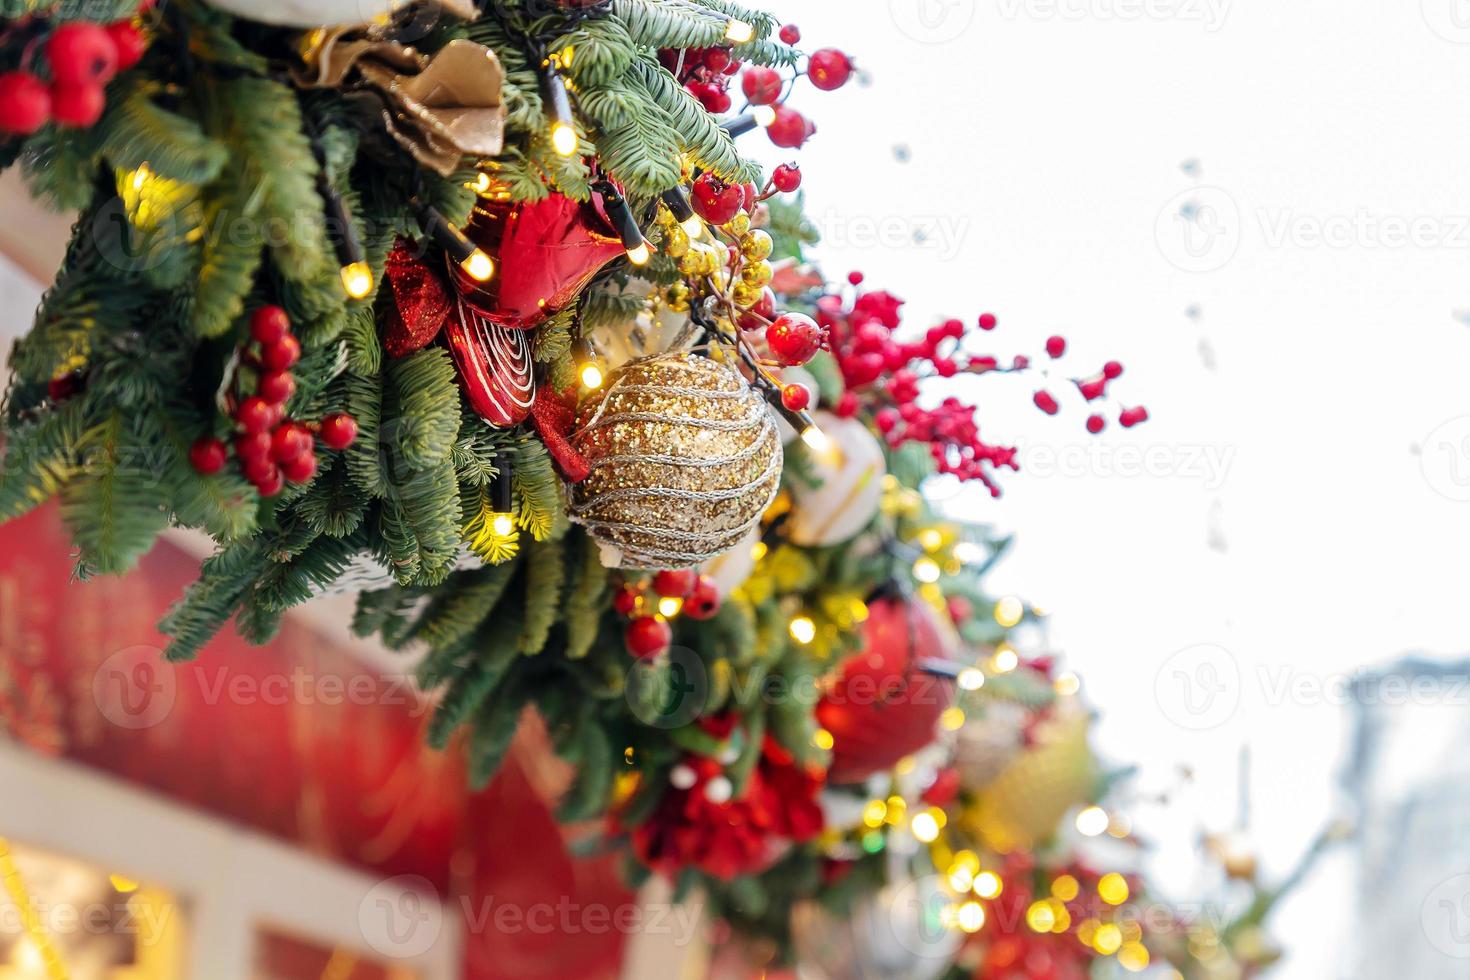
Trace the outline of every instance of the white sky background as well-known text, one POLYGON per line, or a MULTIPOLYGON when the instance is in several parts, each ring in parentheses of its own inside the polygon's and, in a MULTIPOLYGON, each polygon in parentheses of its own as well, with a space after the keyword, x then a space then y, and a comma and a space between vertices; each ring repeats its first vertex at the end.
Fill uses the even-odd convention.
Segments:
MULTIPOLYGON (((1447 655, 1465 651, 1465 559, 1470 543, 1470 484, 1470 329, 1451 315, 1470 303, 1470 8, 1463 0, 1290 0, 809 0, 769 6, 803 27, 805 46, 842 46, 872 74, 872 86, 827 94, 803 87, 794 102, 820 126, 801 156, 810 210, 829 238, 818 254, 833 277, 855 268, 908 300, 910 323, 995 311, 997 353, 1036 352, 1053 331, 1069 338, 1068 373, 1089 373, 1111 356, 1128 366, 1115 391, 1153 413, 1145 427, 1088 438, 1074 390, 1056 420, 1031 408, 1029 381, 975 384, 987 435, 1059 450, 1151 448, 1168 461, 1166 476, 1120 475, 1120 454, 1066 473, 1006 475, 1002 501, 973 496, 973 514, 1018 533, 1017 547, 992 581, 1051 610, 1050 635, 1103 713, 1099 743, 1115 760, 1141 763, 1143 788, 1166 787, 1180 763, 1194 766, 1198 784, 1166 810, 1143 811, 1139 827, 1161 840, 1158 874, 1182 893, 1191 887, 1189 842, 1201 824, 1223 829, 1234 814, 1236 753, 1252 748, 1253 828, 1267 873, 1284 873, 1333 808, 1349 717, 1333 682, 1411 649, 1447 655), (1175 670, 1208 682, 1210 667, 1228 688, 1205 714, 1187 714, 1175 670), (1190 198, 1205 208, 1189 246, 1173 214, 1190 198), (1198 459, 1206 451, 1229 464, 1215 479, 1198 459), (898 244, 922 226, 931 229, 927 247, 898 244), (1171 655, 1210 642, 1229 653, 1171 655), (1200 343, 1212 347, 1217 370, 1204 366, 1200 343), (1208 547, 1212 526, 1225 541, 1224 553, 1208 547)), ((1337 860, 1283 912, 1277 930, 1295 950, 1283 977, 1343 976, 1350 878, 1337 860)), ((773 163, 789 157, 755 133, 741 140, 773 163)))

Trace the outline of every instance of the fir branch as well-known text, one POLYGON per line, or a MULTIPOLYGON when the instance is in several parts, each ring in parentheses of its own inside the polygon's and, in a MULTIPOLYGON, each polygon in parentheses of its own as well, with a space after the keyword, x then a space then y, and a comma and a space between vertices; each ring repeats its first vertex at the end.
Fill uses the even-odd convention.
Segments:
POLYGON ((523 628, 517 643, 522 654, 533 655, 540 653, 545 647, 552 627, 556 622, 562 606, 562 591, 565 575, 565 551, 560 540, 533 543, 526 553, 526 602, 523 628))
POLYGON ((591 538, 579 533, 571 539, 574 543, 570 550, 570 559, 574 566, 564 614, 567 636, 565 655, 572 660, 581 660, 590 652, 597 635, 609 588, 607 571, 602 565, 596 544, 591 538))

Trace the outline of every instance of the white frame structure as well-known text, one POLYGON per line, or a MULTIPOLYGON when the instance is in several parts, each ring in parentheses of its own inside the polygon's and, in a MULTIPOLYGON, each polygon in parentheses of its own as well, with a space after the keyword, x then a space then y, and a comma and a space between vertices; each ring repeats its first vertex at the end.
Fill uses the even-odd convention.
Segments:
POLYGON ((288 845, 199 812, 70 761, 41 757, 0 739, 0 834, 22 844, 82 860, 174 892, 186 909, 187 952, 184 976, 204 980, 251 980, 256 936, 267 927, 329 946, 359 951, 366 958, 408 970, 423 980, 459 980, 462 974, 463 924, 456 910, 401 879, 381 880, 311 856, 288 845), (364 935, 363 910, 384 902, 434 915, 434 942, 422 951, 407 943, 387 955, 364 935))

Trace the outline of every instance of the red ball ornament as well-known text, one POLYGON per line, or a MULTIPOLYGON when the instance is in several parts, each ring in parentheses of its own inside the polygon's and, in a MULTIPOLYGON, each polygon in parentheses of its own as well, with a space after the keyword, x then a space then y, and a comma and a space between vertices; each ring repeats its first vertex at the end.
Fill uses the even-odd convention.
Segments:
POLYGON ((257 394, 273 404, 284 404, 291 398, 295 391, 296 386, 292 374, 288 371, 269 371, 261 375, 257 387, 257 394))
POLYGON ((277 341, 264 346, 261 353, 261 362, 268 370, 279 371, 286 370, 295 365, 300 359, 301 349, 299 341, 293 336, 288 334, 277 341))
POLYGON ((798 165, 794 163, 778 165, 772 173, 772 183, 776 190, 783 193, 792 193, 799 189, 802 183, 802 174, 798 165))
POLYGON ((9 135, 29 135, 35 132, 49 120, 51 115, 51 95, 45 84, 32 73, 20 71, 11 71, 0 74, 0 132, 9 135))
POLYGON ((131 22, 123 20, 107 25, 104 29, 114 44, 117 54, 117 69, 121 71, 129 69, 139 62, 146 50, 147 45, 144 36, 131 22))
POLYGON ((721 596, 718 588, 711 578, 701 575, 692 592, 683 604, 683 613, 691 619, 700 621, 712 618, 719 610, 721 603, 721 596))
POLYGON ((776 107, 774 120, 765 130, 774 145, 785 148, 799 148, 816 132, 816 127, 800 113, 790 107, 784 105, 776 107))
POLYGON ((252 314, 250 324, 251 338, 262 345, 269 345, 279 342, 289 334, 291 325, 288 315, 284 309, 274 304, 258 307, 252 314))
POLYGON ((313 446, 309 431, 295 423, 287 423, 276 428, 272 435, 271 458, 280 463, 285 463, 309 452, 313 446))
POLYGON ((1057 414, 1059 407, 1058 403, 1052 395, 1044 390, 1037 390, 1033 396, 1033 401, 1037 408, 1049 415, 1053 415, 1057 414))
POLYGON ((249 434, 264 433, 275 424, 275 408, 271 403, 258 396, 252 396, 243 400, 235 410, 235 420, 244 432, 249 434))
POLYGON ((1046 351, 1048 355, 1054 359, 1062 357, 1066 350, 1067 344, 1065 338, 1058 336, 1051 336, 1046 342, 1046 351))
POLYGON ((814 52, 810 57, 808 75, 815 87, 825 91, 835 90, 846 84, 852 73, 852 63, 846 54, 835 48, 826 48, 814 52))
POLYGON ((812 318, 800 313, 786 313, 776 319, 766 331, 766 342, 771 352, 783 365, 792 366, 805 364, 821 349, 825 340, 825 331, 812 318))
POLYGON ((319 434, 322 441, 329 449, 342 450, 352 445, 358 434, 358 426, 354 417, 346 413, 335 413, 325 417, 321 423, 319 434))
POLYGON ((1094 434, 1098 434, 1104 430, 1106 423, 1104 417, 1098 414, 1092 414, 1086 421, 1086 428, 1089 433, 1094 434))
POLYGON ((704 173, 692 185, 691 206, 705 221, 717 226, 726 224, 744 208, 745 194, 742 185, 728 184, 711 173, 704 173))
POLYGON ((318 460, 312 452, 308 451, 281 463, 280 470, 285 479, 293 483, 303 483, 309 481, 316 473, 318 466, 318 460))
POLYGON ((770 105, 780 97, 783 86, 783 80, 781 74, 773 68, 762 66, 752 66, 745 71, 741 79, 742 92, 752 105, 770 105))
POLYGON ((865 650, 844 661, 839 678, 817 706, 819 724, 833 736, 832 762, 827 776, 835 784, 857 783, 889 767, 933 741, 937 721, 950 702, 951 684, 921 672, 918 667, 926 659, 947 659, 948 650, 931 611, 922 603, 883 598, 871 604, 865 626, 865 650))
POLYGON ((755 330, 763 328, 776 317, 776 301, 774 291, 765 286, 757 303, 748 310, 741 314, 739 325, 742 330, 755 330))
POLYGON ((659 595, 667 597, 686 598, 693 592, 698 580, 698 574, 694 569, 663 570, 655 574, 652 584, 654 589, 659 595))
POLYGON ((107 31, 96 24, 75 21, 63 24, 53 31, 46 45, 46 55, 51 67, 51 76, 55 86, 68 88, 103 85, 114 76, 118 68, 119 54, 116 44, 107 31))
POLYGON ((74 128, 88 128, 99 120, 105 108, 105 96, 103 86, 97 83, 85 83, 77 85, 62 85, 54 86, 51 93, 51 115, 59 126, 74 128))
POLYGON ((788 45, 795 45, 801 40, 801 33, 796 24, 786 24, 781 27, 778 35, 781 41, 788 45))
POLYGON ((200 475, 212 475, 223 469, 227 461, 227 448, 224 442, 215 437, 202 437, 192 444, 189 451, 190 464, 200 475))
POLYGON ((809 406, 811 398, 811 392, 805 385, 794 383, 781 387, 781 399, 784 407, 791 411, 796 412, 804 410, 809 406))
POLYGON ((639 659, 647 659, 658 655, 668 650, 672 642, 672 631, 668 623, 661 619, 651 616, 642 616, 631 621, 625 631, 625 644, 629 652, 639 659))

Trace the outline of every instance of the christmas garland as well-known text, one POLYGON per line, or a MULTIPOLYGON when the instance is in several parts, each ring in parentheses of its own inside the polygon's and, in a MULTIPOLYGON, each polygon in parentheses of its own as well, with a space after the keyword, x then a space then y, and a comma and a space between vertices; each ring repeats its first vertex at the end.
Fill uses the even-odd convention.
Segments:
MULTIPOLYGON (((0 165, 18 165, 35 195, 79 215, 65 261, 10 362, 0 520, 57 497, 84 576, 127 571, 168 526, 203 528, 218 547, 164 623, 170 660, 193 658, 227 622, 254 643, 272 638, 286 610, 330 590, 360 592, 353 630, 416 656, 418 682, 439 699, 427 736, 438 747, 462 740, 477 784, 492 778, 528 705, 578 774, 560 815, 600 823, 588 848, 623 848, 634 880, 656 870, 706 890, 726 919, 789 950, 796 903, 829 892, 834 864, 866 893, 888 878, 878 828, 915 829, 894 806, 874 826, 841 829, 832 800, 867 803, 872 780, 900 779, 986 704, 1042 709, 1055 695, 1043 671, 1020 665, 1005 636, 1033 617, 1016 599, 987 597, 980 580, 1005 543, 933 510, 919 490, 932 477, 981 482, 993 495, 1016 450, 985 440, 953 379, 1045 374, 1032 399, 1049 416, 1071 390, 1082 405, 1104 405, 1123 367, 1110 361, 1089 377, 1051 379, 1067 343, 1053 336, 1041 358, 983 353, 995 316, 907 329, 894 294, 824 280, 803 252, 816 238, 802 216, 795 163, 765 174, 736 150, 735 138, 762 127, 777 146, 799 148, 815 127, 786 101, 801 81, 832 91, 853 77, 853 61, 832 48, 803 55, 797 29, 723 0, 444 0, 393 9, 369 24, 291 24, 288 5, 250 4, 250 21, 199 0, 164 5, 0 2, 0 165), (733 114, 735 78, 747 104, 733 114)), ((944 795, 937 764, 917 792, 944 795)), ((1143 407, 1123 407, 1122 426, 1146 420, 1143 407)))

